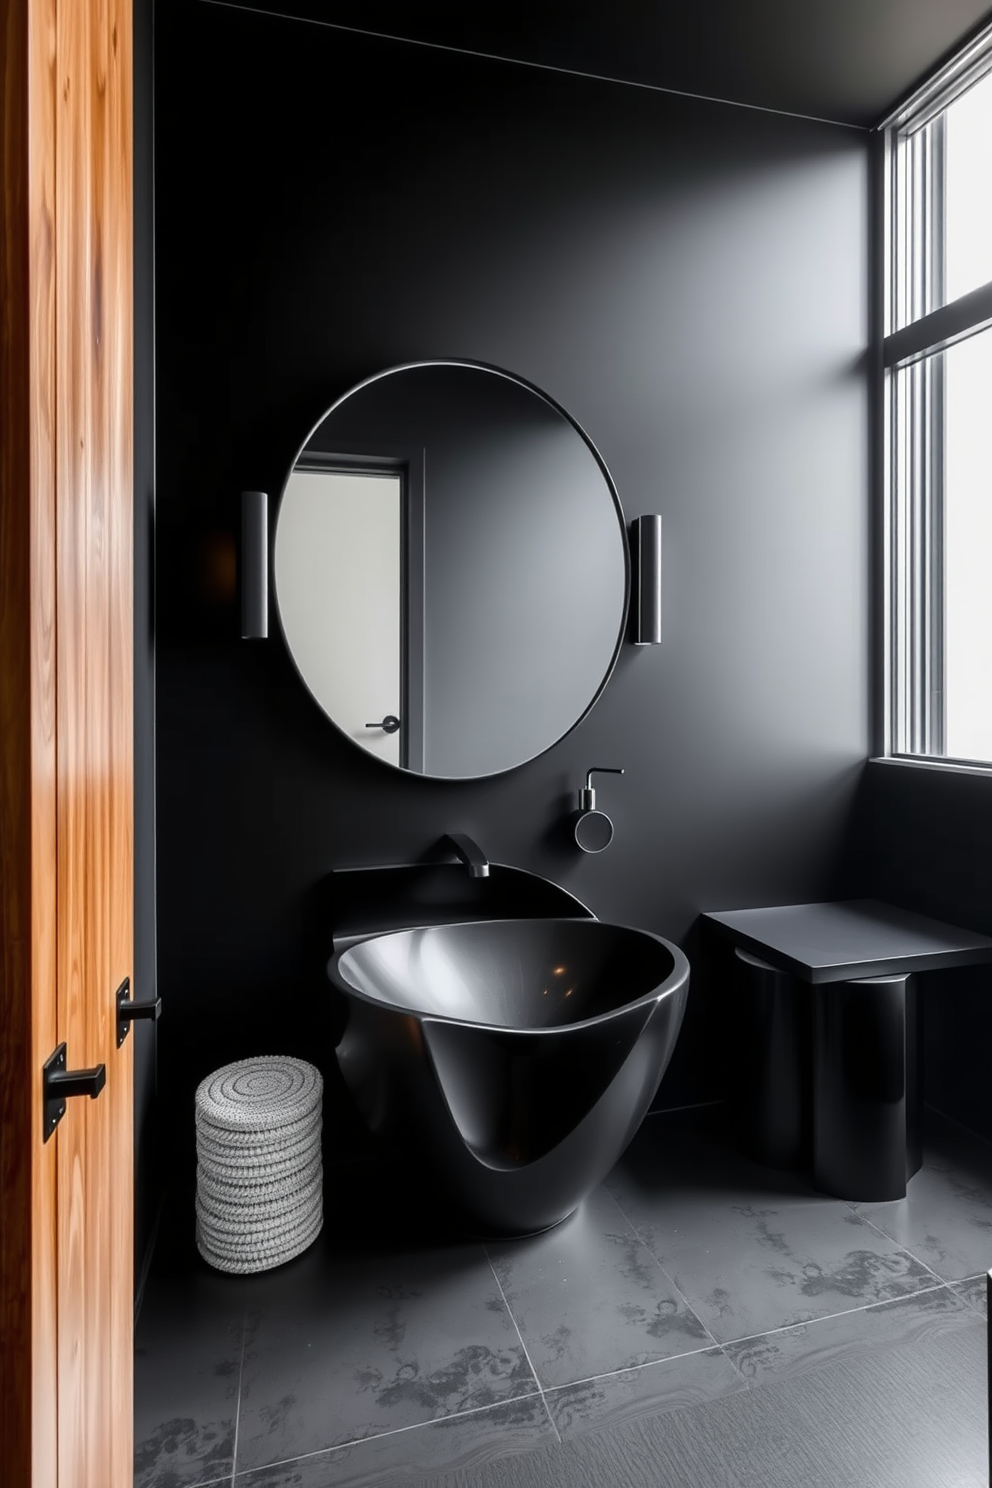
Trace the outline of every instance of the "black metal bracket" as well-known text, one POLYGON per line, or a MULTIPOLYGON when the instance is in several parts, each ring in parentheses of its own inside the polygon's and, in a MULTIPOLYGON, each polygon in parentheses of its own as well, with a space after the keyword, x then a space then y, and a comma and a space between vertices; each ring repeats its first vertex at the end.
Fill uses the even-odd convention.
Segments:
POLYGON ((66 1042, 61 1042, 43 1066, 43 1138, 46 1142, 55 1130, 66 1109, 66 1099, 73 1096, 86 1095, 95 1100, 106 1084, 106 1068, 104 1063, 92 1068, 66 1071, 66 1042))
POLYGON ((161 998, 145 1001, 132 1001, 130 997, 130 978, 125 978, 115 994, 117 1025, 117 1046, 120 1047, 129 1033, 131 1022, 138 1019, 148 1019, 157 1020, 161 1013, 161 998))

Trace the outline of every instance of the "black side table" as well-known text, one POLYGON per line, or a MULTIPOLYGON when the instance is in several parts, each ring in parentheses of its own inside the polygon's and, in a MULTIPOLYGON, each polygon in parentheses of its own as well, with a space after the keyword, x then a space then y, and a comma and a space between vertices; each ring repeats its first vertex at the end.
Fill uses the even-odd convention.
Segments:
POLYGON ((811 1166, 815 1187, 844 1199, 880 1201, 905 1197, 907 1181, 921 1164, 921 1092, 916 1045, 915 972, 992 962, 992 939, 872 899, 708 913, 701 918, 735 944, 752 1026, 740 1052, 754 1072, 741 1071, 748 1098, 742 1102, 741 1120, 754 1154, 772 1166, 811 1166))

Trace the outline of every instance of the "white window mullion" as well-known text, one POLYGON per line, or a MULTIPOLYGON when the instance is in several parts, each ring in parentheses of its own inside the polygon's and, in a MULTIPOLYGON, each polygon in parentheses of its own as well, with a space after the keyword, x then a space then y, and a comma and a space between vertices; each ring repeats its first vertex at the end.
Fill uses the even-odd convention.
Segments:
MULTIPOLYGON (((892 689, 889 704, 893 749, 899 753, 941 757, 945 751, 944 500, 944 371, 940 352, 889 372, 888 581, 891 597, 888 672, 892 689)), ((897 137, 889 156, 892 163, 889 234, 890 333, 933 312, 944 304, 945 136, 943 116, 938 115, 916 130, 897 137)))

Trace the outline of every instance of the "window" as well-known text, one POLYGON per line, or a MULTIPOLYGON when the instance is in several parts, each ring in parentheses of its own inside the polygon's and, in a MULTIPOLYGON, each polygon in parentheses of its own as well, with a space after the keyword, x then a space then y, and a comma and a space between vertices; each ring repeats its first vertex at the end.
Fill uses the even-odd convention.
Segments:
POLYGON ((992 765, 992 30, 988 29, 885 125, 886 234, 885 415, 886 477, 886 754, 992 765))

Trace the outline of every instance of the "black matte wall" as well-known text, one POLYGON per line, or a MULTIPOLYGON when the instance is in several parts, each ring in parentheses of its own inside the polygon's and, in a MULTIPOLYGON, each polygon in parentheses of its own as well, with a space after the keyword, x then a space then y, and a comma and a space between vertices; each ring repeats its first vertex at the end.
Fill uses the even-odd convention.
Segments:
POLYGON ((333 1075, 337 1019, 323 971, 330 941, 321 881, 332 866, 417 859, 445 829, 469 830, 492 857, 563 882, 602 917, 647 927, 681 942, 695 968, 684 1030, 659 1099, 669 1106, 716 1097, 724 1090, 720 976, 700 951, 695 925, 700 910, 843 895, 848 888, 843 845, 868 742, 868 523, 866 431, 867 138, 859 131, 177 0, 159 8, 156 38, 158 928, 161 1104, 178 1159, 171 1171, 189 1173, 192 1086, 216 1064, 257 1051, 313 1057, 329 1080, 324 1153, 348 1152, 357 1134, 333 1075), (501 365, 543 387, 587 428, 614 476, 626 514, 664 513, 664 644, 623 653, 608 689, 583 724, 542 758, 485 782, 434 782, 390 771, 347 742, 314 706, 279 641, 241 643, 236 585, 236 531, 241 488, 280 489, 289 460, 324 408, 363 376, 398 362, 448 355, 501 365), (586 859, 569 846, 563 823, 591 764, 625 767, 602 791, 617 834, 607 853, 586 859))
MULTIPOLYGON (((866 768, 858 791, 850 838, 852 875, 857 879, 859 891, 992 936, 992 783, 987 776, 874 760, 866 768)), ((922 977, 924 1020, 924 1088, 927 1101, 992 1140, 992 1105, 988 1074, 988 1051, 992 1044, 992 971, 986 966, 922 977)))

